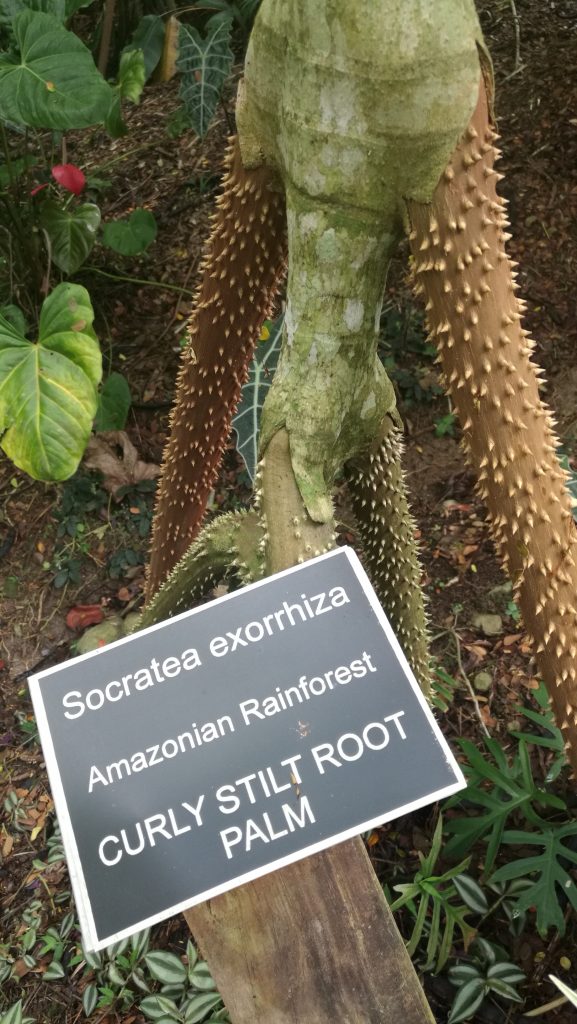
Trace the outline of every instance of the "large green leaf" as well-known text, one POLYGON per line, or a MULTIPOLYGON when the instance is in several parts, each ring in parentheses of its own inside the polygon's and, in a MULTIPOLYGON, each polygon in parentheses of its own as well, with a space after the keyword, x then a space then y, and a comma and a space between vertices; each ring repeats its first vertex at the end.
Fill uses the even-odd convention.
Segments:
POLYGON ((133 34, 129 43, 124 49, 128 51, 136 49, 142 49, 145 69, 145 81, 149 78, 155 69, 162 54, 165 30, 164 21, 160 15, 149 14, 141 18, 133 34))
POLYGON ((19 54, 15 56, 6 53, 0 55, 0 117, 34 127, 60 129, 81 128, 104 121, 113 96, 112 90, 98 71, 90 53, 78 37, 64 28, 56 17, 49 14, 27 10, 14 17, 13 29, 19 54))
POLYGON ((0 22, 10 23, 15 16, 23 11, 28 10, 51 14, 63 22, 72 16, 79 8, 90 6, 95 0, 0 0, 0 22))
POLYGON ((179 58, 176 65, 181 74, 180 94, 192 128, 201 137, 205 135, 219 100, 223 85, 232 65, 233 55, 230 46, 231 29, 232 23, 231 19, 219 19, 209 23, 206 38, 202 37, 197 30, 189 25, 181 24, 179 35, 179 58))
POLYGON ((96 235, 100 222, 100 212, 98 206, 88 203, 67 209, 50 200, 44 203, 40 212, 40 222, 49 237, 51 248, 51 256, 54 263, 67 274, 72 274, 79 268, 89 254, 96 240, 96 235))
POLYGON ((153 213, 141 207, 132 212, 128 218, 109 222, 104 226, 103 235, 103 242, 118 253, 129 256, 136 255, 144 251, 155 239, 157 232, 157 225, 153 213))
POLYGON ((258 455, 258 447, 260 420, 263 405, 277 366, 281 346, 284 315, 280 315, 271 325, 264 325, 269 332, 267 340, 259 342, 249 369, 249 376, 242 390, 237 412, 232 421, 232 425, 237 435, 237 449, 242 457, 251 480, 255 478, 258 455))
POLYGON ((504 832, 503 843, 525 846, 542 846, 542 852, 528 857, 518 858, 498 869, 492 877, 492 881, 499 882, 535 875, 532 887, 522 892, 517 901, 517 910, 523 911, 535 906, 537 915, 537 929, 543 936, 551 926, 556 928, 562 936, 565 931, 565 916, 559 899, 562 893, 577 912, 577 887, 568 869, 568 865, 577 865, 577 853, 562 841, 568 837, 571 842, 577 834, 577 822, 572 822, 559 826, 552 826, 537 834, 513 830, 504 832))
POLYGON ((0 425, 1 447, 17 466, 37 480, 63 480, 74 473, 84 452, 97 406, 97 389, 102 373, 100 350, 92 328, 93 312, 87 291, 81 286, 65 283, 57 286, 44 302, 40 317, 38 343, 33 344, 21 335, 4 317, 0 316, 0 425))

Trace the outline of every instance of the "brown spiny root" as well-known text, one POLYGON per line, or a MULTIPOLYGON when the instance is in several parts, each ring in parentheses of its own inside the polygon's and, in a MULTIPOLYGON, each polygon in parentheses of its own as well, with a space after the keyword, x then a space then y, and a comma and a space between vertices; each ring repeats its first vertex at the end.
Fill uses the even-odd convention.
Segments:
POLYGON ((184 352, 171 419, 171 434, 165 450, 154 523, 147 592, 150 599, 200 530, 208 496, 213 485, 238 399, 264 318, 269 315, 285 265, 286 252, 284 195, 277 190, 270 171, 264 168, 244 170, 238 145, 234 138, 226 155, 227 170, 203 267, 203 274, 189 328, 189 342, 184 352))
POLYGON ((383 439, 378 451, 350 464, 346 468, 350 496, 363 548, 365 565, 372 583, 408 661, 423 691, 428 695, 430 687, 428 640, 423 595, 420 583, 421 573, 415 539, 415 525, 409 510, 401 461, 402 445, 400 430, 391 422, 391 426, 383 439))
POLYGON ((146 607, 137 625, 138 630, 154 624, 188 609, 194 601, 202 598, 210 587, 221 581, 232 569, 236 569, 243 583, 253 582, 264 574, 264 567, 258 560, 259 545, 263 530, 257 515, 253 512, 236 512, 222 515, 204 527, 199 535, 146 607))
POLYGON ((436 189, 430 205, 410 204, 411 240, 418 290, 425 294, 431 332, 437 344, 449 392, 461 422, 471 463, 478 472, 479 490, 488 507, 495 542, 515 586, 515 592, 564 740, 573 771, 577 773, 577 540, 565 475, 558 464, 553 420, 538 393, 538 370, 531 361, 532 346, 519 320, 524 305, 515 297, 514 269, 504 250, 507 222, 495 186, 499 177, 492 167, 497 156, 484 86, 476 109, 466 133, 436 189))

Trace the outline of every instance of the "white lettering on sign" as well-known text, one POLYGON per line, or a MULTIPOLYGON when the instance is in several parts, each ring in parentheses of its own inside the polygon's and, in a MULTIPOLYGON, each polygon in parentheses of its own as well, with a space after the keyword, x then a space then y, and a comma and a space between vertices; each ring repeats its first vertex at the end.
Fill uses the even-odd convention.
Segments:
POLYGON ((263 617, 263 620, 256 620, 227 633, 223 636, 217 636, 212 639, 209 646, 210 652, 214 657, 222 657, 252 643, 258 642, 266 636, 273 636, 275 632, 282 632, 287 627, 308 621, 351 602, 343 586, 336 586, 325 592, 310 597, 301 593, 302 604, 298 602, 291 604, 285 601, 280 609, 263 617))
POLYGON ((307 823, 315 823, 315 817, 307 797, 301 796, 297 810, 287 803, 283 804, 277 813, 277 817, 281 822, 280 827, 272 822, 270 813, 266 812, 257 820, 249 818, 241 826, 232 826, 220 832, 220 837, 228 859, 232 859, 234 855, 233 847, 242 843, 242 848, 246 853, 250 852, 255 842, 269 843, 282 838, 299 828, 304 828, 307 823))
POLYGON ((283 783, 276 778, 273 767, 269 766, 236 780, 233 784, 224 784, 216 790, 216 798, 219 803, 219 812, 226 814, 235 813, 240 807, 244 797, 248 798, 249 803, 253 804, 263 795, 267 798, 285 791, 301 783, 302 779, 296 763, 301 760, 301 754, 296 754, 280 762, 281 768, 290 767, 289 779, 283 783), (240 789, 241 795, 237 795, 237 789, 240 789))
POLYGON ((225 715, 212 722, 208 722, 198 725, 194 721, 189 728, 173 738, 166 738, 162 742, 154 744, 100 768, 96 765, 91 765, 88 788, 88 792, 92 793, 95 786, 99 784, 106 786, 114 782, 119 782, 135 773, 142 771, 220 738, 235 731, 233 720, 229 715, 225 715))
POLYGON ((200 666, 202 662, 196 649, 189 649, 182 652, 179 658, 172 656, 165 658, 161 665, 154 657, 148 667, 139 668, 135 672, 122 676, 120 680, 112 680, 100 688, 94 688, 83 697, 80 691, 76 690, 67 692, 62 700, 63 706, 68 709, 63 713, 67 719, 76 719, 82 716, 86 710, 94 711, 99 710, 108 702, 115 702, 130 696, 137 691, 141 691, 179 675, 182 670, 191 671, 200 666))
POLYGON ((353 762, 362 757, 366 749, 377 751, 387 748, 390 738, 389 731, 384 723, 393 721, 402 740, 408 738, 399 720, 404 714, 403 710, 385 717, 382 722, 370 722, 364 728, 360 736, 354 733, 344 733, 333 743, 324 743, 312 748, 311 752, 320 775, 325 775, 325 764, 329 764, 335 767, 342 767, 344 762, 353 762), (338 757, 334 754, 336 749, 338 757))
MULTIPOLYGON (((158 813, 137 822, 130 828, 122 828, 118 835, 107 835, 100 842, 98 848, 99 859, 107 867, 116 866, 125 855, 136 856, 143 852, 147 846, 155 847, 158 836, 168 840, 191 831, 193 825, 185 819, 179 824, 173 808, 169 808, 165 813, 158 813)), ((201 810, 205 798, 202 794, 195 803, 181 802, 180 807, 184 813, 193 816, 195 825, 200 828, 203 824, 201 810)))
POLYGON ((282 690, 278 686, 275 693, 262 699, 251 698, 241 702, 239 706, 245 724, 249 725, 254 721, 263 720, 311 699, 314 696, 321 696, 329 690, 335 689, 335 684, 346 685, 354 678, 359 679, 364 678, 369 672, 374 673, 378 669, 372 664, 371 655, 364 651, 360 659, 354 659, 349 666, 341 666, 309 679, 305 675, 301 676, 298 684, 282 690))

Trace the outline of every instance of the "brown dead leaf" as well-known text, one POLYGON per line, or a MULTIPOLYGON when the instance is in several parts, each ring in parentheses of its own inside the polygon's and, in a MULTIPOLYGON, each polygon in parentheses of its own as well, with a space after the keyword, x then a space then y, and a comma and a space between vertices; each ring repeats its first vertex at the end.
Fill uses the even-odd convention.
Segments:
POLYGON ((504 637, 502 642, 504 647, 508 647, 511 646, 521 639, 522 634, 512 634, 504 637))
POLYGON ((6 835, 3 841, 2 848, 2 854, 3 858, 8 858, 12 850, 14 843, 14 837, 11 835, 6 835))
POLYGON ((157 478, 160 473, 160 467, 153 463, 146 463, 139 459, 137 451, 125 431, 102 432, 89 441, 83 463, 88 468, 100 470, 104 477, 103 486, 115 497, 118 490, 122 487, 157 478))

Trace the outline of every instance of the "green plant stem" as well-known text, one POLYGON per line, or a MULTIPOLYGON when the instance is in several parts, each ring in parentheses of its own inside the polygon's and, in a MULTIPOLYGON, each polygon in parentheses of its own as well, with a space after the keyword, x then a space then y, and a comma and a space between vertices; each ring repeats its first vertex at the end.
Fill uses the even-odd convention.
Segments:
POLYGON ((168 290, 189 296, 193 299, 195 293, 188 289, 166 283, 146 279, 142 279, 126 275, 119 275, 104 271, 92 265, 84 265, 77 273, 90 272, 116 281, 133 283, 151 287, 156 287, 163 290, 168 290))

